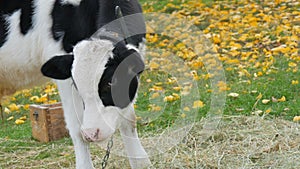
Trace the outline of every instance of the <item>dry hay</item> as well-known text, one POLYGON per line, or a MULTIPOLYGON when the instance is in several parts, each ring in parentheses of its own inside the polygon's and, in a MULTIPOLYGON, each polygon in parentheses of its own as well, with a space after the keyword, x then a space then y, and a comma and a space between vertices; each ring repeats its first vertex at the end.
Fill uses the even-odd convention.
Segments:
POLYGON ((198 123, 187 136, 183 142, 168 152, 154 158, 155 159, 157 168, 286 168, 299 168, 300 164, 300 141, 299 124, 279 119, 265 120, 260 117, 239 117, 225 117, 221 123, 218 130, 213 133, 211 137, 203 142, 201 140, 201 133, 200 131, 202 124, 198 123))
MULTIPOLYGON (((195 125, 192 129, 182 141, 168 151, 150 158, 155 168, 210 168, 214 169, 221 168, 282 168, 286 169, 295 168, 299 168, 300 164, 300 141, 299 124, 279 119, 267 120, 256 116, 252 117, 240 116, 235 117, 224 117, 217 130, 206 140, 201 139, 203 136, 201 131, 204 120, 195 125)), ((73 147, 69 145, 69 139, 64 143, 57 143, 35 146, 37 144, 32 143, 33 147, 14 147, 15 150, 10 153, 5 150, 5 155, 2 151, 4 151, 4 147, 0 147, 0 169, 1 168, 75 168, 74 153, 73 147), (42 154, 52 154, 48 157, 42 158, 42 154)), ((129 168, 128 158, 118 156, 112 153, 107 168, 129 168)), ((98 146, 91 145, 93 162, 96 168, 101 168, 101 161, 105 151, 98 146)), ((120 147, 117 143, 113 148, 118 151, 120 147)), ((1 143, 6 139, 0 139, 1 143)), ((152 146, 150 142, 147 146, 152 146)), ((9 142, 14 140, 5 140, 9 142)), ((15 142, 22 142, 18 140, 15 142)))
MULTIPOLYGON (((227 168, 282 168, 286 169, 299 168, 300 164, 300 140, 299 125, 300 124, 280 119, 272 119, 267 120, 257 116, 247 117, 249 116, 238 116, 234 117, 224 117, 217 130, 206 140, 202 140, 202 134, 201 130, 203 125, 203 121, 196 124, 181 143, 166 152, 151 158, 154 168, 210 168, 208 169, 227 168)), ((111 159, 111 161, 117 161, 112 168, 120 168, 120 159, 111 159)), ((122 166, 128 166, 127 162, 123 162, 122 166)))

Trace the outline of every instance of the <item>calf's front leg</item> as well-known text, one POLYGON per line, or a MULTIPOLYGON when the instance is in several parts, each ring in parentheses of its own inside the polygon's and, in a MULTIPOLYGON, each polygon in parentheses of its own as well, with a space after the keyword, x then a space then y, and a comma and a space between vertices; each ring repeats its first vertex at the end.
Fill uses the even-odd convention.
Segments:
POLYGON ((66 121, 66 126, 72 139, 75 151, 76 163, 76 169, 92 169, 94 168, 90 157, 89 145, 82 138, 80 130, 81 130, 81 124, 83 117, 83 104, 76 90, 72 89, 72 82, 69 78, 68 80, 60 81, 56 81, 60 94, 61 100, 63 105, 65 121, 66 121))
POLYGON ((144 168, 149 167, 151 166, 151 162, 138 137, 138 135, 136 127, 136 119, 134 110, 133 106, 128 107, 128 112, 125 113, 122 119, 122 122, 120 128, 120 132, 128 158, 132 169, 140 169, 144 168))

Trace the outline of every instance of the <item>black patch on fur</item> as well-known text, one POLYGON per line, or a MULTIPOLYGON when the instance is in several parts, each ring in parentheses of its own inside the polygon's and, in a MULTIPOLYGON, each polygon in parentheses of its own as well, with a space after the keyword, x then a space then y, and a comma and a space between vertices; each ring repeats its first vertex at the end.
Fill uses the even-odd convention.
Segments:
POLYGON ((58 40, 62 39, 63 45, 63 49, 67 52, 72 52, 74 46, 81 40, 89 38, 97 29, 97 24, 96 24, 98 13, 99 4, 99 0, 82 0, 79 6, 75 6, 70 4, 60 4, 61 0, 56 0, 54 7, 51 14, 53 19, 53 23, 52 30, 53 38, 58 41, 58 40))
POLYGON ((137 91, 138 85, 138 75, 142 72, 139 70, 144 70, 144 64, 142 60, 141 61, 140 56, 135 50, 131 49, 129 50, 123 45, 119 44, 113 51, 114 56, 110 59, 106 65, 106 69, 105 69, 98 85, 98 90, 99 96, 105 106, 116 106, 120 108, 124 108, 128 106, 128 105, 134 98, 137 91), (123 71, 124 73, 125 71, 123 78, 117 79, 113 79, 114 74, 120 63, 127 57, 131 55, 135 55, 137 61, 132 63, 133 65, 128 65, 128 69, 123 71), (118 103, 115 103, 112 96, 112 88, 117 89, 115 90, 120 90, 120 94, 127 90, 128 94, 123 95, 121 94, 117 96, 119 97, 124 97, 122 98, 118 98, 118 103), (128 89, 123 86, 122 80, 129 80, 128 77, 132 77, 132 75, 128 74, 131 72, 127 70, 133 67, 137 67, 132 69, 132 73, 134 73, 134 77, 131 81, 128 89))
POLYGON ((20 25, 21 29, 21 33, 24 35, 31 29, 33 24, 32 20, 34 12, 34 9, 33 0, 22 0, 23 3, 22 4, 21 16, 20 25))
POLYGON ((5 20, 1 14, 0 15, 0 47, 5 43, 7 35, 8 29, 5 23, 5 20))
MULTIPOLYGON (((142 8, 137 0, 132 0, 128 1, 124 0, 118 2, 111 0, 82 0, 78 7, 71 4, 61 4, 61 0, 56 0, 51 14, 53 21, 52 32, 53 38, 57 41, 62 39, 63 45, 63 49, 67 52, 72 52, 74 46, 81 40, 90 38, 97 30, 116 19, 115 10, 116 5, 119 5, 121 8, 124 16, 133 14, 138 13, 142 13, 142 8)), ((141 17, 132 21, 126 19, 126 23, 129 30, 130 34, 132 34, 132 44, 136 46, 145 38, 145 34, 135 34, 135 32, 146 32, 144 19, 145 18, 141 17)), ((115 25, 112 27, 108 27, 107 30, 115 32, 122 33, 120 25, 115 25)))
POLYGON ((74 58, 74 56, 72 55, 64 55, 60 56, 56 56, 47 61, 42 67, 41 70, 42 74, 45 76, 55 79, 63 80, 71 77, 71 70, 74 58))
MULTIPOLYGON (((109 23, 117 19, 117 15, 116 17, 115 10, 116 6, 120 6, 123 16, 126 16, 139 13, 143 13, 142 8, 138 0, 129 0, 131 1, 123 0, 101 0, 100 2, 100 6, 98 22, 98 27, 100 28, 104 26, 107 30, 120 33, 121 34, 123 33, 121 29, 121 25, 117 22, 116 23, 107 25, 109 23)), ((138 47, 139 44, 145 37, 146 28, 144 19, 142 15, 137 17, 137 15, 134 17, 125 17, 125 23, 126 25, 131 36, 131 44, 132 44, 138 47)))
POLYGON ((8 27, 7 28, 5 17, 10 15, 17 11, 17 10, 21 10, 20 23, 20 31, 24 36, 33 27, 32 18, 34 13, 34 9, 33 0, 0 0, 0 48, 5 42, 7 37, 8 27))

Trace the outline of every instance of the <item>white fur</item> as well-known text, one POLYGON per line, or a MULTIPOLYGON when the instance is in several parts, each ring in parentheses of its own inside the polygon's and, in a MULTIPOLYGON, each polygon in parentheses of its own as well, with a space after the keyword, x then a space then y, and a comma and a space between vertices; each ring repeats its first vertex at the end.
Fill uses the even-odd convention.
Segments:
POLYGON ((60 92, 60 96, 63 104, 64 114, 67 127, 69 131, 69 133, 72 139, 75 151, 76 163, 76 168, 79 169, 93 169, 93 165, 91 160, 89 148, 89 144, 88 144, 82 140, 80 129, 83 117, 83 109, 81 99, 77 91, 71 88, 72 81, 70 79, 62 81, 57 81, 57 85, 60 92))
POLYGON ((40 68, 45 61, 57 54, 62 53, 61 49, 60 44, 54 41, 51 37, 50 30, 52 23, 49 13, 53 6, 54 0, 48 0, 46 1, 40 0, 36 2, 36 13, 33 20, 34 28, 27 33, 26 36, 21 35, 19 25, 20 11, 16 12, 10 16, 7 16, 7 23, 9 30, 7 38, 7 42, 0 48, 0 97, 7 94, 11 94, 17 90, 43 84, 48 80, 40 73, 40 68))
POLYGON ((138 48, 135 46, 131 44, 127 44, 126 47, 129 49, 133 49, 137 51, 141 56, 143 58, 140 58, 144 61, 146 50, 146 41, 144 38, 143 41, 139 43, 139 47, 138 48))
POLYGON ((120 131, 124 145, 125 148, 130 162, 131 168, 138 168, 136 169, 148 167, 152 164, 151 163, 147 154, 139 140, 136 127, 136 118, 134 110, 133 104, 132 104, 126 108, 123 112, 121 124, 120 131))
MULTIPOLYGON (((112 56, 112 44, 108 41, 93 40, 88 42, 84 41, 76 45, 74 49, 75 59, 72 72, 79 90, 79 92, 72 87, 72 79, 62 80, 56 80, 63 105, 65 118, 68 129, 74 145, 76 156, 76 169, 91 169, 93 166, 90 156, 89 147, 88 143, 83 140, 81 133, 81 128, 87 128, 100 127, 105 137, 109 137, 119 126, 132 168, 142 168, 151 164, 138 138, 135 126, 135 115, 133 107, 133 103, 123 110, 115 107, 104 107, 96 91, 98 85, 94 79, 100 79, 108 58, 112 56), (83 100, 86 107, 83 109, 83 100), (97 73, 93 73, 96 69, 97 73)), ((43 84, 49 80, 41 74, 40 69, 43 64, 53 56, 65 54, 62 49, 61 44, 53 40, 51 33, 52 20, 50 14, 55 0, 36 0, 35 8, 36 10, 33 19, 33 28, 24 36, 20 34, 19 25, 20 11, 16 11, 12 16, 7 16, 7 23, 9 30, 6 43, 0 49, 0 97, 11 94, 17 90, 43 84)), ((63 0, 64 3, 69 3, 78 5, 82 0, 63 0)))
POLYGON ((77 86, 79 93, 83 100, 85 104, 86 109, 84 111, 83 122, 81 126, 82 129, 98 128, 101 129, 102 138, 103 140, 110 136, 115 132, 118 118, 119 114, 118 108, 114 107, 104 107, 99 97, 98 92, 98 84, 103 72, 105 68, 105 65, 110 57, 112 57, 113 46, 111 42, 106 40, 95 40, 91 41, 83 41, 77 44, 74 49, 74 60, 72 72, 73 78, 77 86))
POLYGON ((74 54, 75 58, 72 71, 72 74, 80 95, 85 104, 86 108, 83 114, 83 119, 81 129, 92 128, 100 128, 103 135, 103 139, 106 139, 113 134, 118 127, 119 127, 130 162, 132 168, 142 168, 150 165, 151 164, 146 153, 139 140, 136 129, 135 123, 136 123, 134 110, 133 107, 133 103, 124 109, 120 109, 112 106, 104 107, 98 95, 98 84, 108 60, 112 55, 113 46, 111 42, 106 40, 95 40, 91 41, 83 41, 77 44, 74 49, 74 54))

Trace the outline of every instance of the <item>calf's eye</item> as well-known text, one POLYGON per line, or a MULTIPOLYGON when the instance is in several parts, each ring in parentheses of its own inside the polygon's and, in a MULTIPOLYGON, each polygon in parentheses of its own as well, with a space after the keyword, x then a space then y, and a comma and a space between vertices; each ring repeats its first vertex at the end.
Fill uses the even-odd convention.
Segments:
POLYGON ((106 85, 102 87, 102 92, 109 92, 111 89, 111 85, 109 84, 106 85))

